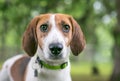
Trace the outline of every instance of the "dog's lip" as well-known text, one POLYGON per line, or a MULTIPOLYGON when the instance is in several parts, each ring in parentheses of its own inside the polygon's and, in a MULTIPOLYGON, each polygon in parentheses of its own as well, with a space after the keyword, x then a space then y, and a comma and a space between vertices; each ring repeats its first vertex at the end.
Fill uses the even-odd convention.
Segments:
POLYGON ((58 60, 63 58, 62 55, 62 53, 58 55, 54 55, 50 53, 49 56, 51 59, 58 60))
POLYGON ((48 56, 45 60, 48 62, 55 62, 55 63, 59 62, 63 62, 65 59, 65 57, 64 59, 62 53, 56 56, 51 54, 50 52, 49 57, 48 56))

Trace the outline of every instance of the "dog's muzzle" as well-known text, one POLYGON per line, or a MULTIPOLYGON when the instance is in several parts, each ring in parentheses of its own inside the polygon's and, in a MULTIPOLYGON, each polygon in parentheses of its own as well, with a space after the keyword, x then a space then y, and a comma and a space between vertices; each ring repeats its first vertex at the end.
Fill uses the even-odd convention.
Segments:
POLYGON ((54 55, 55 56, 59 56, 57 55, 61 54, 62 48, 63 50, 63 45, 60 43, 52 43, 49 45, 49 50, 52 52, 50 53, 54 55))

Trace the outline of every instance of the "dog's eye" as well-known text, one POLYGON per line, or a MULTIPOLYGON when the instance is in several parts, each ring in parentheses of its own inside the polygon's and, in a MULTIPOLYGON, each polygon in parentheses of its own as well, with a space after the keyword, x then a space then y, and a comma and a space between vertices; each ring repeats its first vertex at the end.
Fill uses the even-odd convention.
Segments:
POLYGON ((70 29, 70 26, 66 24, 64 25, 63 26, 63 32, 64 32, 68 33, 70 29))
POLYGON ((47 32, 48 30, 48 24, 43 24, 40 26, 40 30, 43 32, 47 32))

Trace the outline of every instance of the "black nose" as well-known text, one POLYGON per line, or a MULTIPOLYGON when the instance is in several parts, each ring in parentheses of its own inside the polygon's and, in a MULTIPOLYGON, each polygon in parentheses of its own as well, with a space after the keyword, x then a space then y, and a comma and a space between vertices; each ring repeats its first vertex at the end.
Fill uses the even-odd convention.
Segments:
POLYGON ((59 43, 53 43, 49 45, 49 48, 52 54, 57 56, 58 55, 60 54, 63 48, 63 45, 59 43))

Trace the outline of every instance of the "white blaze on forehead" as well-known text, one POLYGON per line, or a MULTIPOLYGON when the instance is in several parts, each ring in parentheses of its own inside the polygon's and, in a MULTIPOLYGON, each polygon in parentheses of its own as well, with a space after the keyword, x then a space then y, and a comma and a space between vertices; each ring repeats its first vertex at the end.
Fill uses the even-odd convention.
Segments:
POLYGON ((55 27, 56 26, 55 19, 55 14, 54 14, 50 16, 50 21, 49 21, 52 25, 52 27, 55 27))

